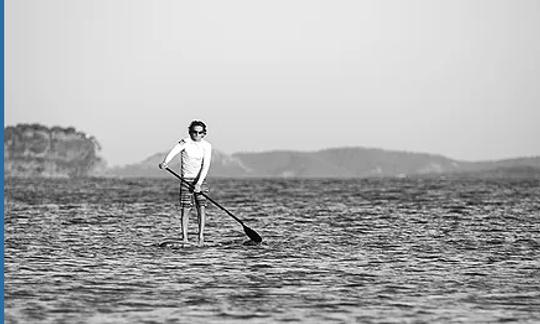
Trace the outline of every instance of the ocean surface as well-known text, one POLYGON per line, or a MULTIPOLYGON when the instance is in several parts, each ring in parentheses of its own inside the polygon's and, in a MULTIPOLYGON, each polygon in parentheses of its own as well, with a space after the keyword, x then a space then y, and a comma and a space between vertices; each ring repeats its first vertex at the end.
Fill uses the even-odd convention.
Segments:
MULTIPOLYGON (((263 237, 263 243, 257 246, 243 244, 248 240, 239 224, 218 208, 209 206, 206 233, 207 246, 157 245, 164 240, 181 237, 177 203, 178 181, 172 177, 168 179, 62 179, 54 180, 4 179, 5 323, 296 323, 500 323, 505 322, 540 323, 540 184, 538 180, 418 179, 306 180, 210 179, 210 195, 263 237)), ((190 241, 197 242, 197 218, 194 213, 190 219, 190 241)))

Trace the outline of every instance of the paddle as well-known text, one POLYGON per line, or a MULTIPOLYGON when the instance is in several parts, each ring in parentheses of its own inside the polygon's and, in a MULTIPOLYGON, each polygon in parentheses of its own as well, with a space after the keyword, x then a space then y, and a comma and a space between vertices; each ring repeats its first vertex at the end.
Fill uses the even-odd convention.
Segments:
MULTIPOLYGON (((257 243, 262 242, 262 238, 257 232, 252 229, 248 227, 238 218, 210 197, 201 191, 200 194, 207 198, 209 200, 215 205, 224 211, 239 223, 241 224, 246 235, 253 241, 257 243)), ((181 177, 175 172, 167 167, 165 169, 191 188, 193 191, 194 186, 190 183, 181 177)))

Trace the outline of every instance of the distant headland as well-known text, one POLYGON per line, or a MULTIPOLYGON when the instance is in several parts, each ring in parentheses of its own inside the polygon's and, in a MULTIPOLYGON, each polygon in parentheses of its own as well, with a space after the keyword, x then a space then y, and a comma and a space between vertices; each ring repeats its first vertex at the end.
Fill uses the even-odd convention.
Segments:
MULTIPOLYGON (((309 152, 289 151, 273 151, 253 153, 235 153, 229 156, 217 150, 213 151, 212 164, 209 177, 236 177, 240 178, 253 177, 278 178, 347 178, 433 176, 494 177, 529 178, 540 179, 540 157, 528 157, 493 161, 471 162, 454 160, 440 155, 385 150, 373 148, 353 147, 342 147, 309 152)), ((105 160, 99 156, 100 146, 95 137, 70 127, 48 127, 37 124, 20 124, 15 126, 9 126, 4 128, 4 174, 8 177, 86 177, 91 176, 114 177, 169 177, 170 175, 157 168, 158 164, 168 152, 155 153, 142 161, 119 167, 107 168, 105 160)))
POLYGON ((96 138, 70 127, 65 128, 56 126, 51 128, 38 124, 19 124, 15 126, 4 127, 4 176, 9 177, 82 177, 103 174, 106 168, 105 161, 98 154, 100 146, 96 138))

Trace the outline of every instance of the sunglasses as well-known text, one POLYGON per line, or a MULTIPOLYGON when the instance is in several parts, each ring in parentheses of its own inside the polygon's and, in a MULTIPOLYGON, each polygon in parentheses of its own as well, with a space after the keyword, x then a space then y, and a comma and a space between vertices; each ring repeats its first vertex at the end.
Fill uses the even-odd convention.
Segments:
POLYGON ((204 131, 199 131, 201 132, 195 131, 190 131, 191 134, 195 134, 198 135, 196 134, 201 135, 206 134, 206 132, 204 131))

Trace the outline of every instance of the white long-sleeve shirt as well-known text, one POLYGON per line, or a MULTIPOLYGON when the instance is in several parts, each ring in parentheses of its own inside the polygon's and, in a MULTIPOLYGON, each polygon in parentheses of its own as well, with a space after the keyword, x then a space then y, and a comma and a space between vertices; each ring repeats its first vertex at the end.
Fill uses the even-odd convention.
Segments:
POLYGON ((182 177, 189 178, 193 178, 197 179, 197 184, 202 184, 208 174, 211 158, 211 144, 203 139, 200 141, 194 141, 189 137, 188 137, 181 140, 173 147, 164 160, 164 164, 168 164, 174 157, 180 153, 181 170, 180 171, 182 177))

